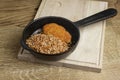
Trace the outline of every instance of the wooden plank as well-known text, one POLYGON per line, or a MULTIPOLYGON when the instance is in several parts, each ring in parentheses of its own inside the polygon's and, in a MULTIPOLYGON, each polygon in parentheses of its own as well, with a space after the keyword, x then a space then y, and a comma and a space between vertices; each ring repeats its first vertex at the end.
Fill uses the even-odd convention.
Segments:
MULTIPOLYGON (((89 27, 80 28, 81 36, 79 43, 75 51, 70 55, 66 58, 62 60, 55 62, 50 62, 44 61, 37 59, 27 51, 25 50, 21 51, 23 50, 21 49, 18 55, 18 58, 22 60, 24 60, 41 63, 53 64, 54 65, 70 67, 75 68, 81 68, 85 70, 89 70, 96 71, 100 72, 102 67, 103 48, 104 38, 105 25, 105 21, 102 21, 97 23, 87 26, 89 27)), ((43 0, 39 9, 35 17, 35 19, 40 17, 47 16, 59 16, 64 17, 68 19, 69 19, 74 22, 75 21, 79 20, 90 15, 94 14, 107 8, 107 3, 105 2, 92 1, 80 0, 47 0, 43 0)))

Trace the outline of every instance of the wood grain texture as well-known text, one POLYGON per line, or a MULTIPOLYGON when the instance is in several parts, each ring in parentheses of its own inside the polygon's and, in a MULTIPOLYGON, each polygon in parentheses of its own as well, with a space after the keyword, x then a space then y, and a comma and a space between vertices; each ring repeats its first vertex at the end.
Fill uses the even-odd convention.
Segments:
MULTIPOLYGON (((0 0, 0 80, 54 80, 58 79, 59 80, 120 80, 120 56, 120 13, 117 13, 119 14, 115 17, 108 20, 107 21, 106 33, 105 38, 104 56, 103 61, 103 69, 101 73, 96 73, 79 70, 61 67, 50 66, 41 64, 32 63, 21 61, 20 61, 15 57, 17 57, 17 53, 20 47, 19 43, 19 39, 20 41, 22 31, 25 25, 27 25, 31 19, 33 19, 36 12, 36 10, 35 10, 38 6, 41 0, 0 0)), ((120 12, 120 0, 101 0, 109 2, 109 7, 113 7, 115 8, 120 12)))
POLYGON ((28 23, 28 21, 29 21, 34 18, 32 17, 35 15, 35 11, 36 12, 39 5, 41 1, 39 0, 34 1, 30 0, 0 0, 0 5, 1 3, 0 8, 0 26, 14 25, 19 27, 23 27, 26 25, 23 25, 28 23))

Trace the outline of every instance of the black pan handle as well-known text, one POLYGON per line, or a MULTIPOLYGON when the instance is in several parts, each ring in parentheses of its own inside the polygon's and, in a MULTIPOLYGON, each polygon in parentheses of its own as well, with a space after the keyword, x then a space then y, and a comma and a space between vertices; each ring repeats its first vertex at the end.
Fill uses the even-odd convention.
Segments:
POLYGON ((117 15, 117 10, 113 8, 110 8, 105 10, 101 12, 100 12, 88 17, 78 21, 74 22, 76 26, 85 26, 93 23, 107 19, 116 15, 117 15))

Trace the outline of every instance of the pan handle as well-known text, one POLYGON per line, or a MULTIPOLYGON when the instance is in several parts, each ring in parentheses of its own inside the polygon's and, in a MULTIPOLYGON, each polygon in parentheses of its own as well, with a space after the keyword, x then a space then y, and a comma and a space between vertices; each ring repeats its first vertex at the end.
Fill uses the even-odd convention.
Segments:
POLYGON ((85 26, 93 23, 107 19, 116 15, 117 15, 117 10, 113 8, 110 8, 105 10, 101 12, 100 12, 88 17, 78 21, 74 22, 76 26, 85 26))

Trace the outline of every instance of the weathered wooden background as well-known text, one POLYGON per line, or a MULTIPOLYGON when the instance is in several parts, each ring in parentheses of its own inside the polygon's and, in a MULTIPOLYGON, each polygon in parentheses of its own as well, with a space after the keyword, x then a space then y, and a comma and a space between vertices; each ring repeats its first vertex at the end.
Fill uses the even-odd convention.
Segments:
MULTIPOLYGON (((19 41, 21 37, 24 27, 33 19, 36 12, 41 1, 42 0, 0 0, 0 80, 57 80, 55 79, 62 80, 120 80, 120 35, 120 13, 115 17, 111 19, 107 20, 107 24, 105 36, 104 56, 103 59, 103 69, 101 73, 97 73, 84 71, 80 70, 67 68, 61 67, 50 66, 41 64, 32 63, 28 62, 20 61, 17 59, 17 54, 20 47, 19 41)), ((117 9, 119 13, 120 9, 120 0, 98 0, 101 1, 106 1, 109 3, 109 7, 112 7, 117 9)))

